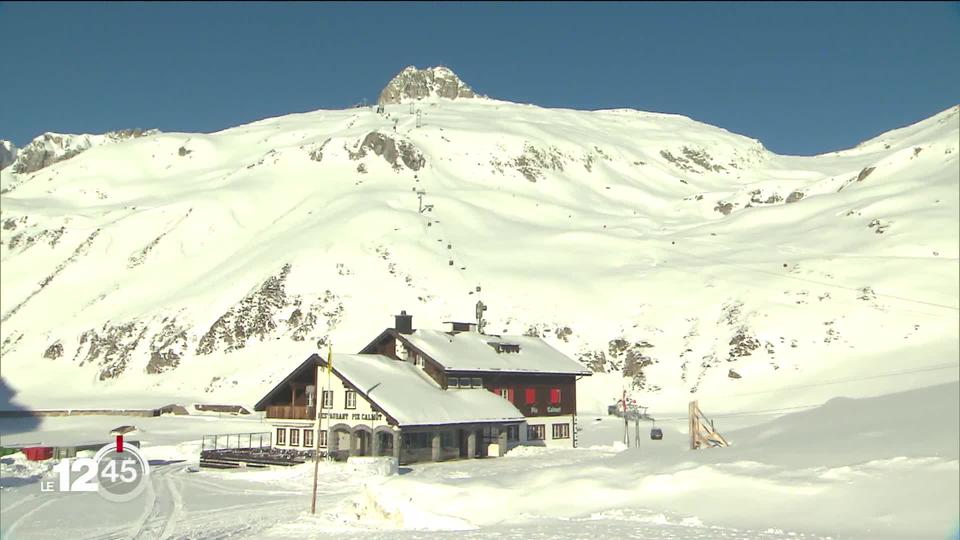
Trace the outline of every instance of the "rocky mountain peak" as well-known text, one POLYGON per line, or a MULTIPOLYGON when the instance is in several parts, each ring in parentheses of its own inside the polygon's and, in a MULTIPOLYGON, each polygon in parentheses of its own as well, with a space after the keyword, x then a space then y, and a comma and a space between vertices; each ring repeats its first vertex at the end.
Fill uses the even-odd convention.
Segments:
POLYGON ((420 69, 413 66, 409 66, 404 69, 389 82, 380 93, 378 104, 394 104, 436 97, 450 99, 480 97, 449 68, 442 66, 420 69))
POLYGON ((0 170, 1 170, 12 164, 16 158, 18 149, 9 141, 0 139, 0 170))
POLYGON ((109 132, 103 135, 75 134, 64 134, 47 132, 37 137, 24 147, 18 149, 10 145, 10 151, 5 150, 4 141, 0 141, 0 169, 12 164, 13 173, 28 174, 37 171, 58 162, 72 158, 90 148, 101 144, 121 142, 128 139, 157 134, 158 130, 125 129, 109 132))

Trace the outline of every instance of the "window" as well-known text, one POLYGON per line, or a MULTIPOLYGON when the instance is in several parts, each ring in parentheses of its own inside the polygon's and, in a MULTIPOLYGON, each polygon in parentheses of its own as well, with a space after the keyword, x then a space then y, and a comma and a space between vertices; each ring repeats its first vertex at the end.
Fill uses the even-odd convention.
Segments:
POLYGON ((536 388, 527 388, 525 391, 525 403, 528 405, 532 405, 536 403, 536 388))
POLYGON ((322 399, 322 408, 327 409, 333 409, 333 399, 334 401, 333 391, 324 390, 322 394, 323 398, 322 399))
POLYGON ((314 432, 312 429, 303 429, 303 447, 313 448, 314 444, 313 436, 314 432))
POLYGON ((290 446, 299 446, 299 437, 300 431, 299 429, 291 428, 290 431, 290 446))
POLYGON ((570 439, 570 425, 565 423, 563 424, 552 424, 552 439, 570 439))
POLYGON ((473 378, 472 381, 472 388, 482 388, 482 378, 473 378))
POLYGON ((345 394, 345 409, 356 409, 356 392, 352 390, 348 390, 345 394))
MULTIPOLYGON (((457 448, 456 442, 455 431, 444 431, 440 433, 441 437, 441 448, 457 448)), ((432 440, 431 445, 432 447, 432 440)))
POLYGON ((277 428, 276 433, 276 445, 286 445, 285 440, 286 428, 277 428))
POLYGON ((404 433, 402 436, 403 449, 418 449, 432 448, 432 433, 422 433, 404 433))
POLYGON ((448 377, 448 388, 457 388, 459 383, 459 379, 456 377, 448 377))
POLYGON ((507 427, 507 438, 508 442, 515 442, 519 441, 519 425, 512 425, 507 427))
POLYGON ((543 440, 545 437, 545 426, 542 424, 538 425, 528 425, 528 440, 543 440))
POLYGON ((514 388, 499 388, 499 394, 505 399, 512 403, 514 402, 514 388))
POLYGON ((326 430, 322 430, 320 431, 319 432, 319 446, 322 447, 327 447, 327 432, 326 430))
POLYGON ((413 356, 415 366, 422 367, 424 366, 424 361, 422 357, 418 354, 414 353, 413 356))
POLYGON ((558 388, 550 388, 550 403, 554 405, 560 404, 561 400, 561 390, 558 388))

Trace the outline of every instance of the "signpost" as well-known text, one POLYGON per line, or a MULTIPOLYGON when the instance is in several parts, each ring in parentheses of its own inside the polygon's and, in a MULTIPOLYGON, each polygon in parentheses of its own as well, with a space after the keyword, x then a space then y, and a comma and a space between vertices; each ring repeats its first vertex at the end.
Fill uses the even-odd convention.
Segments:
MULTIPOLYGON (((311 509, 311 514, 316 514, 316 504, 318 480, 319 456, 319 443, 322 425, 321 420, 322 416, 322 410, 324 407, 324 397, 329 390, 332 370, 332 346, 328 346, 327 373, 327 384, 323 394, 318 401, 316 417, 314 469, 313 487, 311 509)), ((330 449, 330 441, 327 441, 327 448, 330 449)))

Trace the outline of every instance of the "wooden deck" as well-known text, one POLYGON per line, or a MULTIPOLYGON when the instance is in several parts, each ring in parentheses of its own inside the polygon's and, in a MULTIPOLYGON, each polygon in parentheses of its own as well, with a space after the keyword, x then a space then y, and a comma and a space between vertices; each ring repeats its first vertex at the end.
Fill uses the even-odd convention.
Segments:
POLYGON ((271 405, 266 408, 266 418, 296 420, 314 420, 316 413, 316 407, 300 406, 276 405, 271 405))

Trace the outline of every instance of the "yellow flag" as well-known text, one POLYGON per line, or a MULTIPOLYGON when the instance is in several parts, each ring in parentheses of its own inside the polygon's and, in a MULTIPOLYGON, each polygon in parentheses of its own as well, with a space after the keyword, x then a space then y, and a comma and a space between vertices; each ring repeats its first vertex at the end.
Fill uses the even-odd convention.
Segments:
POLYGON ((328 374, 332 373, 332 346, 328 346, 328 350, 327 367, 328 374))

